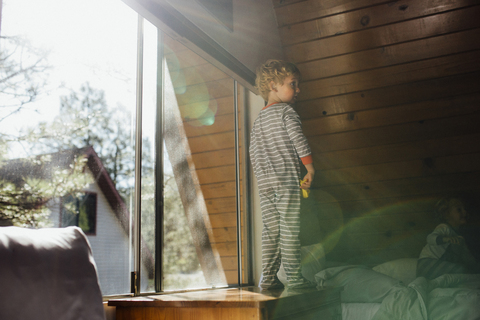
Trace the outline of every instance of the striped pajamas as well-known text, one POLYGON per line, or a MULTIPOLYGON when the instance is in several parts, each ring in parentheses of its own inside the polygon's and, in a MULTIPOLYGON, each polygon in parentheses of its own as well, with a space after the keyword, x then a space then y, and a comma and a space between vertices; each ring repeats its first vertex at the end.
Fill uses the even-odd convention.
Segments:
POLYGON ((301 276, 300 267, 300 242, 298 237, 300 230, 300 191, 280 190, 272 194, 264 194, 260 195, 260 202, 264 227, 262 233, 262 271, 263 277, 262 281, 265 287, 275 284, 277 280, 276 275, 282 260, 287 278, 287 282, 292 285, 301 284, 303 280, 301 276))
POLYGON ((261 287, 266 288, 279 284, 277 273, 282 261, 287 278, 288 286, 303 285, 304 281, 300 269, 300 243, 299 239, 300 223, 300 209, 301 191, 299 187, 300 171, 299 158, 311 157, 311 152, 306 139, 302 132, 300 117, 290 105, 283 103, 279 103, 264 108, 260 113, 254 124, 251 135, 250 150, 250 156, 254 172, 258 183, 263 224, 262 239, 262 280, 261 287))

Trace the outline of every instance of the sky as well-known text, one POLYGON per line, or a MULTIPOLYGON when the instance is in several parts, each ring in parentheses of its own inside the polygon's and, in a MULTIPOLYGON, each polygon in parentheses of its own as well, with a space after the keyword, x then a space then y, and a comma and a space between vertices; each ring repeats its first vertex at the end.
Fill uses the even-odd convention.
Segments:
MULTIPOLYGON (((38 97, 36 102, 30 104, 28 109, 0 124, 0 131, 14 133, 27 126, 33 126, 40 121, 51 120, 58 112, 60 96, 70 94, 70 89, 79 90, 81 85, 88 81, 93 88, 104 90, 108 106, 113 109, 120 104, 128 107, 134 115, 136 85, 137 37, 138 14, 120 0, 88 0, 76 1, 54 0, 3 0, 2 25, 2 36, 21 36, 27 38, 33 46, 49 52, 48 61, 53 67, 50 73, 48 85, 44 89, 45 94, 38 97)), ((146 68, 144 92, 148 93, 144 96, 144 135, 153 135, 154 125, 152 112, 155 100, 155 75, 151 70, 156 70, 156 32, 154 26, 145 21, 145 63, 146 68)))

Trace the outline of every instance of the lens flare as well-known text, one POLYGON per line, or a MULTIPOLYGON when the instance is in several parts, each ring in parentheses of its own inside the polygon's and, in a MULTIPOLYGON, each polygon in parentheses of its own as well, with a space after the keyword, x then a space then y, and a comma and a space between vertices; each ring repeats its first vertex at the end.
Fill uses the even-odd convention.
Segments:
POLYGON ((203 78, 200 71, 202 64, 198 70, 194 65, 182 66, 182 63, 174 52, 167 46, 165 48, 165 56, 169 73, 171 78, 179 107, 182 117, 187 124, 194 127, 210 126, 214 124, 218 107, 217 102, 210 94, 207 83, 203 78))

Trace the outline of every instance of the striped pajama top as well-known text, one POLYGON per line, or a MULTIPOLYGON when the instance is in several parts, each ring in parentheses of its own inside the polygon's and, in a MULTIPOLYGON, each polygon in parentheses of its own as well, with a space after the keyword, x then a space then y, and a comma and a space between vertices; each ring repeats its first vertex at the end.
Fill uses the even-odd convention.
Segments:
POLYGON ((304 164, 312 163, 311 151, 306 138, 302 131, 300 118, 296 111, 288 104, 284 103, 278 103, 266 107, 262 109, 254 123, 251 134, 250 149, 250 156, 255 176, 257 177, 259 192, 264 193, 274 191, 281 187, 294 190, 299 190, 300 169, 299 156, 304 164))

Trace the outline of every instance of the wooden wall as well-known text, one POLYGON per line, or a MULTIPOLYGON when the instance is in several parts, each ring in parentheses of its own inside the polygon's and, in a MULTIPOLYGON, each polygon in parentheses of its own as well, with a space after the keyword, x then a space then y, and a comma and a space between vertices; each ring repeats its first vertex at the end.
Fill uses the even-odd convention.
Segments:
POLYGON ((425 235, 436 226, 432 213, 433 205, 439 197, 458 194, 467 196, 470 211, 474 217, 477 211, 475 202, 480 186, 480 0, 401 0, 397 1, 365 0, 273 0, 286 59, 297 64, 303 75, 300 97, 297 107, 314 154, 314 162, 317 172, 314 191, 324 194, 316 202, 319 234, 308 234, 312 238, 330 239, 336 234, 338 242, 328 255, 329 259, 372 264, 396 258, 417 257, 425 242, 425 235), (321 212, 326 199, 332 199, 340 209, 336 217, 321 212), (341 225, 334 230, 322 226, 337 225, 341 225))
MULTIPOLYGON (((179 111, 182 119, 182 132, 188 144, 188 159, 193 180, 201 190, 206 209, 203 213, 207 233, 214 252, 219 254, 220 262, 219 269, 224 273, 228 284, 238 284, 237 233, 236 175, 235 160, 234 83, 233 79, 175 40, 165 36, 165 55, 168 67, 172 80, 179 111)), ((195 243, 199 254, 205 249, 203 243, 195 243)), ((195 225, 192 229, 192 234, 202 229, 195 225)), ((167 152, 173 152, 182 146, 176 146, 167 152)), ((180 176, 185 173, 180 171, 180 176)), ((208 273, 209 269, 203 272, 208 273)))

